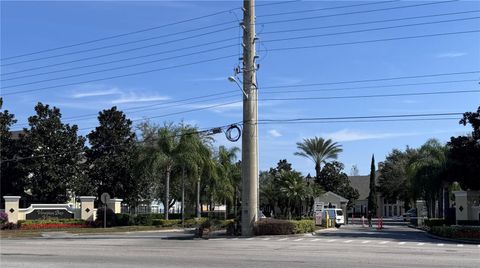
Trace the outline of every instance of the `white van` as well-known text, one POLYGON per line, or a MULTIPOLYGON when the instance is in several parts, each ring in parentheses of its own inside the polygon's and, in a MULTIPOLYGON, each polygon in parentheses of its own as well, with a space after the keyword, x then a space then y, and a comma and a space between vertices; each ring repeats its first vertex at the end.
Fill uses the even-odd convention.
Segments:
POLYGON ((325 208, 324 211, 323 219, 326 219, 326 213, 328 213, 329 220, 330 219, 335 219, 335 226, 336 228, 340 228, 341 225, 345 224, 345 220, 343 210, 339 208, 325 208))

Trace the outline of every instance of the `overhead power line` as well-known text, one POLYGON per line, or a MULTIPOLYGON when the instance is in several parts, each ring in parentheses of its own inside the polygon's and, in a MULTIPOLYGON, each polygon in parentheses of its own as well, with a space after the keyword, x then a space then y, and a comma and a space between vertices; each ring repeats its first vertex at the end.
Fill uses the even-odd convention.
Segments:
POLYGON ((470 10, 468 11, 455 12, 447 13, 435 14, 419 16, 409 17, 397 18, 393 19, 379 20, 360 22, 341 24, 322 26, 309 27, 305 28, 288 29, 284 29, 272 31, 265 31, 260 34, 264 35, 282 33, 293 32, 306 31, 324 29, 342 27, 351 26, 355 26, 368 24, 372 24, 390 22, 419 19, 443 16, 447 16, 465 14, 474 13, 478 13, 480 10, 470 10))
MULTIPOLYGON (((385 85, 369 86, 351 87, 335 88, 313 89, 288 90, 276 91, 268 91, 261 90, 259 94, 268 94, 289 93, 315 92, 338 91, 354 90, 363 89, 371 89, 386 88, 393 87, 416 86, 422 85, 443 84, 455 83, 474 82, 478 82, 480 79, 466 79, 462 80, 454 80, 442 81, 432 82, 410 83, 395 84, 385 85)), ((292 85, 292 87, 311 87, 315 85, 305 84, 307 85, 292 85)), ((268 88, 279 88, 274 86, 268 88)), ((279 87, 284 87, 283 85, 279 87)), ((288 87, 290 86, 285 86, 288 87)))
POLYGON ((56 88, 81 84, 93 82, 103 81, 112 79, 126 77, 155 72, 167 70, 184 67, 215 61, 230 58, 237 56, 237 54, 232 54, 234 55, 229 55, 192 62, 181 64, 165 67, 153 69, 132 73, 107 77, 92 79, 86 81, 76 82, 58 85, 24 90, 4 93, 0 94, 4 96, 20 94, 56 88))
POLYGON ((259 119, 258 122, 293 122, 308 121, 331 120, 345 120, 368 119, 374 119, 397 118, 411 118, 409 117, 416 118, 426 117, 445 116, 453 116, 457 115, 460 116, 464 113, 455 113, 451 112, 449 113, 428 113, 408 114, 386 115, 380 115, 358 116, 352 116, 330 117, 308 117, 304 118, 270 119, 259 119))
MULTIPOLYGON (((241 8, 233 8, 208 14, 187 19, 152 27, 146 28, 124 33, 109 36, 71 44, 32 52, 6 57, 0 59, 2 61, 27 56, 48 52, 69 48, 95 43, 102 41, 108 40, 131 35, 147 32, 159 29, 186 23, 195 21, 210 17, 216 16, 221 14, 230 13, 241 8)), ((287 4, 299 1, 280 1, 282 2, 264 3, 266 4, 257 5, 257 7, 271 6, 276 5, 287 4)))
POLYGON ((480 93, 480 89, 476 90, 466 90, 444 91, 422 92, 405 93, 385 94, 361 95, 337 96, 331 96, 315 97, 311 96, 307 97, 299 97, 277 98, 267 98, 259 99, 259 101, 301 101, 320 100, 343 99, 351 99, 374 98, 392 97, 411 96, 437 95, 455 94, 468 93, 480 93))
POLYGON ((442 23, 446 23, 462 21, 479 19, 480 17, 475 17, 461 18, 446 20, 429 22, 425 22, 409 24, 392 26, 381 27, 365 29, 330 33, 310 35, 290 37, 276 39, 272 39, 263 41, 264 43, 273 42, 304 39, 323 37, 328 36, 340 35, 366 32, 383 30, 401 28, 419 26, 437 24, 442 23))
MULTIPOLYGON (((217 40, 185 47, 178 48, 142 55, 110 61, 106 62, 98 63, 59 70, 46 72, 37 74, 23 76, 17 77, 10 79, 5 79, 1 81, 11 80, 33 76, 48 74, 79 69, 98 66, 125 61, 142 58, 165 54, 175 52, 201 47, 224 42, 229 41, 235 40, 237 38, 228 38, 226 39, 217 40)), ((25 69, 7 73, 2 74, 2 76, 7 75, 40 69, 63 65, 82 61, 94 59, 98 59, 100 57, 104 57, 113 55, 118 53, 116 52, 112 53, 83 58, 57 63, 41 66, 25 69)))
POLYGON ((375 82, 384 81, 398 80, 407 79, 428 78, 446 76, 461 75, 476 74, 480 73, 480 70, 473 70, 469 71, 459 72, 437 73, 434 73, 418 75, 406 76, 389 77, 383 78, 368 79, 350 80, 338 81, 330 82, 314 83, 302 84, 288 85, 266 86, 262 87, 263 89, 274 88, 283 88, 302 87, 328 85, 346 84, 353 83, 375 82))
MULTIPOLYGON (((3 79, 0 81, 9 81, 49 74, 74 70, 120 62, 129 60, 142 58, 179 51, 187 49, 196 48, 207 45, 216 44, 221 42, 233 40, 235 38, 228 38, 230 39, 225 39, 201 44, 187 47, 164 51, 122 59, 99 63, 57 70, 34 74, 19 76, 11 78, 3 79)), ((314 35, 291 38, 294 39, 298 39, 316 37, 339 35, 381 30, 427 25, 441 23, 445 23, 468 20, 477 19, 480 17, 470 17, 468 18, 459 18, 455 19, 438 21, 418 23, 402 25, 384 27, 350 31, 314 35)), ((59 63, 36 67, 3 74, 3 76, 6 75, 38 69, 42 69, 46 68, 89 59, 96 58, 95 56, 81 59, 59 63)), ((452 13, 438 14, 434 16, 479 12, 480 10, 474 10, 476 11, 471 11, 452 13)), ((268 40, 264 42, 272 42, 289 40, 287 37, 275 40, 268 40)), ((310 30, 316 28, 305 28, 300 30, 310 30)), ((269 33, 278 33, 284 31, 276 31, 274 32, 266 32, 269 33)), ((404 19, 419 18, 417 17, 411 17, 409 18, 403 18, 404 19)), ((334 25, 331 27, 344 26, 342 25, 334 25)), ((147 64, 156 61, 149 61, 144 64, 147 64)), ((323 27, 316 27, 319 28, 325 28, 331 26, 325 26, 323 27)), ((287 30, 284 32, 293 31, 298 31, 296 30, 287 30)), ((367 23, 374 23, 372 22, 364 22, 367 23)), ((431 15, 426 17, 433 16, 431 15)))
MULTIPOLYGON (((313 45, 301 46, 273 48, 269 48, 268 52, 292 50, 307 49, 325 47, 329 47, 349 45, 362 44, 382 42, 391 41, 403 40, 423 38, 434 37, 465 34, 478 33, 480 32, 480 30, 469 30, 467 31, 448 32, 444 33, 428 34, 423 35, 409 36, 390 38, 381 39, 367 40, 357 41, 338 43, 323 44, 313 45)), ((296 38, 287 38, 289 40, 293 40, 296 38)), ((267 51, 267 50, 258 50, 263 52, 267 51)), ((282 40, 276 39, 277 42, 282 40)), ((267 40, 262 42, 269 42, 267 40)), ((296 39, 302 39, 301 37, 296 39)))
POLYGON ((319 8, 304 10, 295 11, 283 12, 278 13, 264 14, 260 15, 261 18, 286 15, 298 14, 314 12, 321 11, 339 9, 345 8, 349 8, 363 6, 375 5, 389 3, 396 2, 400 2, 400 0, 389 0, 391 1, 387 1, 371 2, 358 4, 339 6, 329 7, 319 8))
MULTIPOLYGON (((151 44, 139 47, 136 47, 119 51, 114 52, 106 54, 94 56, 94 58, 98 58, 103 57, 120 54, 128 52, 140 50, 153 47, 174 43, 191 39, 208 35, 220 32, 237 28, 236 26, 234 27, 229 27, 218 30, 212 31, 209 32, 172 40, 167 41, 159 43, 151 44)), ((0 65, 1 66, 7 66, 30 62, 59 57, 68 55, 81 53, 90 51, 90 49, 74 52, 70 52, 62 54, 33 59, 26 60, 10 63, 0 65)), ((235 40, 235 38, 229 40, 235 40)))
MULTIPOLYGON (((447 1, 435 2, 431 2, 419 4, 400 6, 396 7, 392 7, 377 9, 366 10, 341 13, 322 15, 317 16, 305 17, 289 19, 276 20, 272 21, 261 22, 261 21, 256 24, 264 24, 264 25, 290 22, 307 20, 311 20, 324 18, 342 16, 349 15, 362 14, 367 13, 384 11, 401 9, 408 8, 433 5, 449 3, 453 2, 457 2, 460 0, 449 0, 447 1)), ((289 15, 286 11, 284 15, 289 15)), ((294 14, 295 11, 292 11, 291 14, 294 14)))
POLYGON ((261 125, 276 124, 326 124, 349 123, 357 123, 390 122, 399 122, 422 121, 432 121, 455 120, 459 121, 459 118, 451 117, 445 117, 441 118, 424 118, 402 119, 403 118, 395 119, 375 119, 353 120, 338 120, 333 121, 325 120, 317 121, 313 120, 311 121, 295 121, 289 122, 291 121, 279 122, 259 122, 257 123, 261 125))
POLYGON ((121 66, 104 69, 66 76, 47 79, 34 81, 25 83, 2 87, 2 89, 13 88, 28 85, 36 84, 44 82, 54 81, 83 76, 100 73, 116 70, 118 70, 140 66, 169 60, 183 58, 206 53, 213 52, 224 49, 239 46, 236 44, 232 44, 230 45, 222 46, 214 48, 203 50, 185 54, 174 56, 167 57, 159 59, 153 60, 132 64, 121 66))

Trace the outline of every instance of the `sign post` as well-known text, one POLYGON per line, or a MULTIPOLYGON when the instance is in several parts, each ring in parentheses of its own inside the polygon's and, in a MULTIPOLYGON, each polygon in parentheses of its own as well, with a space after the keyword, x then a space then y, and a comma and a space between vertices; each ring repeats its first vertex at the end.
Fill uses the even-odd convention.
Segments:
POLYGON ((106 227, 106 219, 107 207, 107 203, 109 199, 110 201, 110 195, 107 193, 103 193, 101 196, 101 201, 104 205, 104 218, 103 223, 105 229, 106 227))

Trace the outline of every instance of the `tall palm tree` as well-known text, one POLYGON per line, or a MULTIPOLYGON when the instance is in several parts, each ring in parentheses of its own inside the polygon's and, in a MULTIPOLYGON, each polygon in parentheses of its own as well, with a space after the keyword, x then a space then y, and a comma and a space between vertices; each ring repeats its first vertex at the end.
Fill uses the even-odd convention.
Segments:
POLYGON ((299 151, 294 153, 296 155, 305 157, 313 161, 315 164, 316 177, 318 178, 321 171, 321 164, 326 163, 328 159, 337 159, 339 153, 343 151, 340 144, 334 142, 330 139, 326 140, 322 138, 315 137, 313 138, 308 138, 303 140, 303 142, 297 142, 297 148, 299 151))

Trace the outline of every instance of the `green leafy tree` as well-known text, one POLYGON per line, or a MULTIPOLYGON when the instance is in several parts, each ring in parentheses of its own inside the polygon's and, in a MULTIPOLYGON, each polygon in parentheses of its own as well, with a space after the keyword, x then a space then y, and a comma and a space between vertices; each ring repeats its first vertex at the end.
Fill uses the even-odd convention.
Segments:
POLYGON ((375 167, 375 162, 374 155, 372 155, 371 166, 369 184, 369 189, 370 189, 368 197, 368 210, 372 212, 373 215, 376 215, 376 212, 378 207, 377 202, 376 185, 375 178, 376 180, 375 167))
POLYGON ((316 184, 320 186, 324 191, 330 191, 343 197, 349 200, 348 205, 349 207, 352 206, 354 201, 359 198, 359 194, 357 190, 352 187, 348 178, 348 175, 343 171, 344 165, 338 161, 334 161, 326 164, 321 171, 319 177, 315 180, 316 184))
MULTIPOLYGON (((11 126, 17 122, 13 114, 10 114, 8 110, 0 111, 0 152, 1 162, 0 179, 1 183, 0 190, 0 195, 2 206, 4 201, 2 197, 6 195, 22 195, 24 192, 24 181, 23 179, 24 175, 19 168, 19 163, 15 159, 18 154, 20 144, 12 138, 11 126)), ((0 110, 3 106, 3 99, 0 97, 0 110)))
POLYGON ((231 207, 234 201, 235 187, 235 163, 237 155, 240 150, 238 147, 233 147, 228 149, 224 146, 220 146, 217 155, 217 175, 218 180, 215 189, 216 190, 215 194, 217 201, 223 201, 226 208, 225 213, 225 219, 227 216, 227 203, 231 207))
POLYGON ((20 142, 22 145, 22 156, 29 157, 21 162, 21 167, 24 172, 28 174, 26 178, 27 187, 31 193, 30 198, 32 202, 49 203, 64 203, 70 198, 71 194, 78 182, 85 180, 84 164, 85 160, 83 154, 85 150, 85 138, 77 135, 77 125, 62 124, 60 111, 57 107, 50 108, 50 106, 39 103, 35 107, 36 115, 32 116, 28 118, 29 128, 25 128, 22 135, 20 135, 20 142))
POLYGON ((99 125, 91 132, 87 136, 91 145, 86 154, 89 168, 88 174, 90 179, 96 190, 97 197, 106 192, 113 197, 123 198, 127 204, 134 204, 139 200, 142 190, 134 171, 134 165, 137 158, 136 136, 132 129, 132 121, 126 118, 125 114, 117 109, 115 106, 110 109, 101 111, 98 117, 99 125))
POLYGON ((448 143, 449 150, 448 155, 448 172, 450 181, 458 181, 463 189, 478 190, 480 189, 480 112, 480 105, 476 112, 470 112, 464 113, 463 117, 460 121, 460 124, 465 125, 470 124, 473 129, 471 134, 466 136, 451 137, 450 141, 448 143))
POLYGON ((311 159, 315 164, 316 177, 318 177, 320 173, 321 169, 321 165, 327 163, 327 160, 332 159, 337 159, 338 155, 342 150, 341 145, 335 142, 330 139, 325 140, 322 138, 315 137, 313 138, 309 138, 297 143, 297 149, 300 150, 294 154, 300 156, 311 159))

